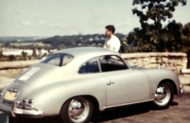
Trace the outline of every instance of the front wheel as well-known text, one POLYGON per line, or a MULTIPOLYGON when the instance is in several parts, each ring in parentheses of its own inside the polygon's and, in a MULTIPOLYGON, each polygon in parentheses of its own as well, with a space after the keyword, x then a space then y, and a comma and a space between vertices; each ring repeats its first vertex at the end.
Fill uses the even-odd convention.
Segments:
POLYGON ((160 84, 159 84, 155 92, 155 93, 154 97, 155 95, 154 103, 155 103, 157 107, 162 108, 168 108, 170 104, 173 100, 174 93, 173 88, 173 86, 169 83, 162 83, 160 84))
POLYGON ((62 109, 61 112, 61 117, 63 121, 63 123, 88 123, 90 120, 92 116, 93 110, 93 106, 91 101, 82 97, 75 97, 77 98, 73 98, 69 100, 64 104, 62 109))

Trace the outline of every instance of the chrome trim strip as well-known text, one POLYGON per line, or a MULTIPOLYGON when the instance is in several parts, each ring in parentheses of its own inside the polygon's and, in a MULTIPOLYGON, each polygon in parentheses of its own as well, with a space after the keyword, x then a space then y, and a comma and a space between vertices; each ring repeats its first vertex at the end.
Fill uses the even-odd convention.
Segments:
POLYGON ((28 110, 15 108, 13 112, 13 113, 17 115, 18 114, 19 115, 23 115, 21 114, 26 115, 40 116, 43 115, 43 112, 39 110, 33 110, 35 109, 31 110, 28 110))
POLYGON ((139 101, 128 103, 126 103, 118 105, 107 106, 103 107, 105 111, 106 108, 107 109, 117 107, 130 105, 142 103, 149 102, 153 101, 155 99, 151 99, 149 100, 139 101))

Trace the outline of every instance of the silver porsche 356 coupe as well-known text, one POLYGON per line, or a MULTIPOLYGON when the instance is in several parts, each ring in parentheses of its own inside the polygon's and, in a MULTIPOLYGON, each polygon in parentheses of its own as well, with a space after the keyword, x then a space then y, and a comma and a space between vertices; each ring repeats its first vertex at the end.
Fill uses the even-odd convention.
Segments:
POLYGON ((173 99, 173 95, 179 95, 182 90, 178 77, 172 72, 164 69, 132 69, 120 56, 120 54, 102 48, 84 47, 82 48, 72 48, 63 50, 49 56, 40 63, 33 66, 26 71, 9 86, 0 91, 0 110, 7 112, 15 116, 41 117, 55 115, 60 115, 64 123, 80 123, 89 122, 94 111, 97 110, 102 111, 109 108, 151 101, 155 103, 155 105, 161 108, 165 108, 169 106, 173 99))

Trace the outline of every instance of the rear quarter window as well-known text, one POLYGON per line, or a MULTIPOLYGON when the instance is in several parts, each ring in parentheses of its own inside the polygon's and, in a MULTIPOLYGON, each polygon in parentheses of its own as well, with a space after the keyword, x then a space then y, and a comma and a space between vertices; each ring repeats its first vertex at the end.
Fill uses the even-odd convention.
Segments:
POLYGON ((54 65, 57 66, 62 66, 66 65, 72 61, 73 60, 73 56, 69 54, 57 53, 58 54, 53 54, 48 56, 46 59, 42 60, 42 62, 41 63, 54 65))

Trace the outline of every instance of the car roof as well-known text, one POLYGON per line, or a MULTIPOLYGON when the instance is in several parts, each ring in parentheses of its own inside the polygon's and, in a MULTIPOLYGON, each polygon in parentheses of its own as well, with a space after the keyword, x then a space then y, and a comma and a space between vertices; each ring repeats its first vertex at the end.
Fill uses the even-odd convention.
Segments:
POLYGON ((62 71, 63 70, 67 71, 67 74, 70 73, 69 76, 72 72, 72 74, 77 74, 78 76, 78 70, 80 69, 81 65, 88 61, 89 60, 93 58, 94 58, 106 55, 116 55, 121 57, 119 53, 108 50, 103 48, 97 47, 78 47, 76 48, 71 48, 62 50, 57 52, 57 53, 68 54, 73 56, 74 57, 72 61, 68 64, 63 67, 60 67, 62 71))
MULTIPOLYGON (((73 56, 74 58, 70 63, 65 66, 66 68, 67 66, 67 71, 69 70, 74 72, 72 73, 79 73, 75 71, 78 71, 82 64, 93 58, 94 58, 106 55, 115 55, 120 56, 120 54, 116 52, 111 51, 103 48, 97 47, 78 47, 76 48, 71 48, 62 50, 57 53, 69 54, 73 56)), ((64 66, 63 68, 65 69, 64 66)))
POLYGON ((78 48, 73 48, 65 49, 58 52, 60 53, 64 53, 72 55, 75 57, 81 56, 85 56, 94 57, 104 55, 119 55, 119 53, 111 51, 111 50, 106 49, 99 47, 76 47, 78 48))

